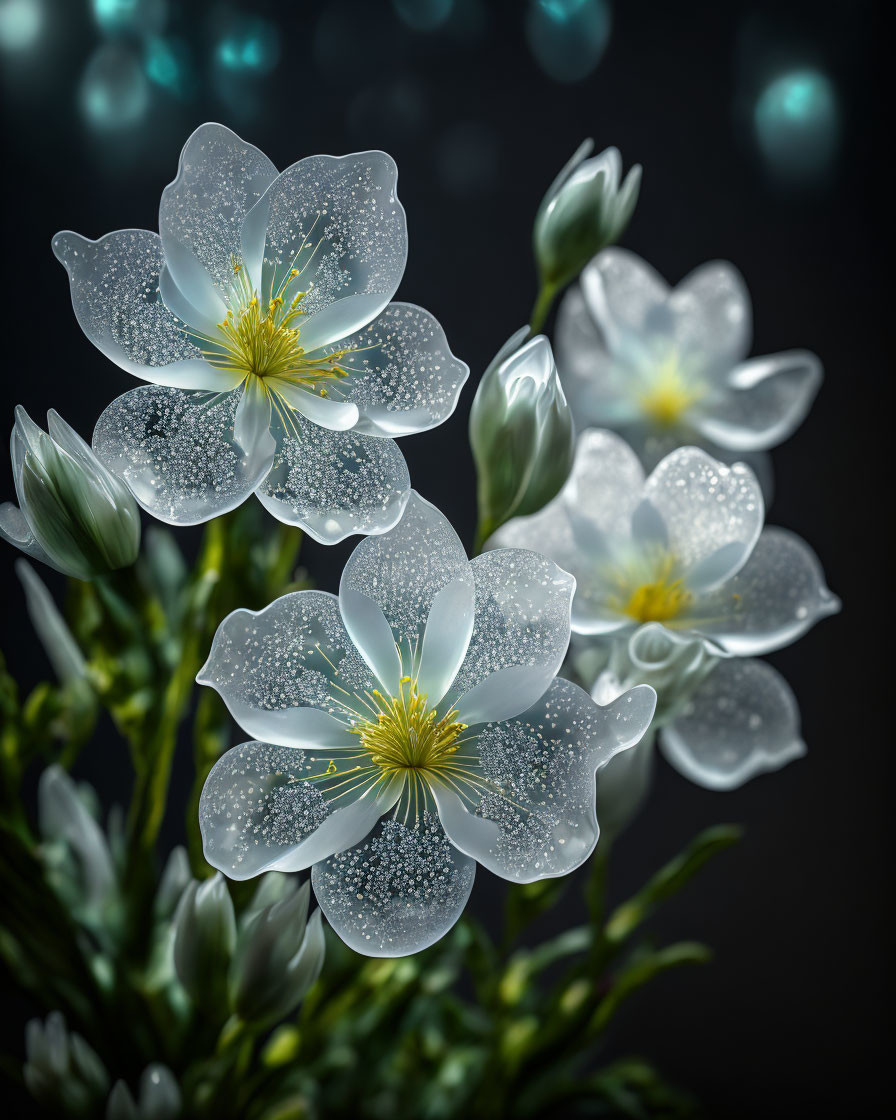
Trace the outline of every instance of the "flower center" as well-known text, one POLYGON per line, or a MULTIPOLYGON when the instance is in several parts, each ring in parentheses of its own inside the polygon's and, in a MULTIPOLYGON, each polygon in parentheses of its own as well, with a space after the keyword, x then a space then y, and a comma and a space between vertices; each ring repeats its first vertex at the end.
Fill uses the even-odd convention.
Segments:
MULTIPOLYGON (((309 357, 301 344, 299 321, 305 312, 301 305, 307 293, 303 291, 290 292, 300 274, 298 269, 292 268, 275 292, 273 286, 266 306, 262 304, 241 263, 233 259, 234 278, 229 287, 230 307, 215 336, 194 333, 205 360, 213 367, 263 379, 276 379, 319 392, 320 396, 329 396, 324 381, 348 377, 348 372, 339 365, 350 350, 340 350, 321 356, 309 357)), ((276 392, 276 382, 268 387, 276 392)))
POLYGON ((676 424, 687 410, 705 395, 705 387, 699 383, 690 383, 683 375, 677 357, 673 354, 660 364, 650 387, 638 395, 638 402, 644 414, 660 427, 670 427, 676 424))
POLYGON ((460 738, 467 725, 459 721, 457 711, 453 708, 439 719, 435 709, 427 707, 427 695, 420 694, 413 678, 406 676, 400 679, 398 694, 389 698, 376 690, 370 693, 378 710, 377 717, 356 726, 352 731, 361 737, 362 746, 369 752, 372 761, 388 776, 403 771, 416 771, 422 776, 431 776, 446 768, 460 745, 460 738))
POLYGON ((632 593, 623 609, 624 613, 642 623, 653 621, 664 622, 676 618, 691 601, 693 597, 683 586, 683 582, 680 578, 670 582, 663 579, 640 585, 632 593))

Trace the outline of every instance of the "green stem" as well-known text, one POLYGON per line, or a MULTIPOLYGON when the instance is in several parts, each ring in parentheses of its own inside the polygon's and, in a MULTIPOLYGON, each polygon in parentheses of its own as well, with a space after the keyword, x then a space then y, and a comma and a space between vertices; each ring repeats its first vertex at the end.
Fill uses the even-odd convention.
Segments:
POLYGON ((538 334, 542 329, 544 325, 559 290, 558 285, 546 281, 541 284, 530 318, 530 335, 538 334))

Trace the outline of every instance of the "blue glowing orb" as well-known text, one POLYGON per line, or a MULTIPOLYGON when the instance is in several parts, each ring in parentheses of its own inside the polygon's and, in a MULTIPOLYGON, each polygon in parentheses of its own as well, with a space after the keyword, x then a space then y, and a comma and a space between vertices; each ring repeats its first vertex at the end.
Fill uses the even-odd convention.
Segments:
POLYGON ((603 55, 609 41, 612 22, 611 11, 605 0, 532 0, 526 19, 526 35, 529 47, 541 69, 555 81, 567 83, 582 80, 593 72, 603 55))
POLYGON ((768 84, 757 99, 753 115, 756 138, 761 153, 770 171, 778 176, 792 180, 816 178, 830 169, 839 146, 840 132, 840 108, 836 88, 825 74, 815 68, 799 68, 782 74, 768 84))
POLYGON ((116 43, 109 43, 96 50, 89 60, 81 81, 80 92, 80 106, 89 124, 99 130, 115 130, 137 123, 147 110, 149 102, 149 87, 139 59, 129 48, 116 43))
POLYGON ((157 32, 163 28, 167 17, 167 0, 92 0, 92 7, 95 21, 106 34, 129 33, 139 35, 157 32))
POLYGON ((182 40, 175 38, 152 37, 146 43, 144 57, 144 67, 146 75, 152 83, 170 91, 179 97, 187 97, 195 91, 197 79, 189 46, 182 40))
POLYGON ((45 18, 42 0, 0 0, 0 49, 11 52, 26 51, 37 43, 44 26, 45 18))
POLYGON ((393 7, 401 19, 409 26, 416 30, 425 31, 432 31, 443 25, 451 15, 455 0, 393 0, 393 7))
POLYGON ((225 30, 215 48, 215 61, 225 70, 243 74, 268 74, 274 69, 280 58, 280 36, 276 27, 265 19, 248 16, 240 16, 228 22, 225 30))

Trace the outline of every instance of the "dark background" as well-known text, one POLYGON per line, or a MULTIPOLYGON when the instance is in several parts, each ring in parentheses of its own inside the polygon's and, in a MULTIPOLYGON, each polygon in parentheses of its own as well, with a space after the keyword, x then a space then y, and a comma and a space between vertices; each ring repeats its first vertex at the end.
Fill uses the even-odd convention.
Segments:
MULTIPOLYGON (((102 39, 85 0, 44 0, 44 37, 28 51, 0 49, 3 141, 2 416, 21 402, 39 422, 52 405, 88 438, 100 410, 132 382, 84 338, 71 311, 66 276, 49 251, 51 234, 68 226, 92 238, 119 227, 157 228, 157 203, 188 133, 205 119, 221 120, 263 149, 281 169, 306 154, 384 147, 398 160, 410 235, 409 260, 399 296, 432 310, 473 373, 456 415, 439 430, 401 441, 415 486, 448 515, 469 544, 474 524, 474 482, 464 431, 475 381, 499 344, 526 319, 535 291, 529 244, 530 221, 547 184, 585 135, 621 148, 625 162, 645 165, 641 202, 624 241, 674 282, 705 259, 727 257, 743 271, 754 301, 756 354, 805 345, 823 357, 827 379, 809 420, 775 455, 777 490, 769 519, 798 531, 815 547, 845 611, 771 659, 787 677, 801 702, 807 758, 728 795, 700 791, 660 762, 648 806, 614 853, 612 893, 620 898, 702 827, 727 820, 746 824, 744 843, 722 857, 653 923, 658 939, 706 939, 718 952, 713 965, 669 976, 633 1000, 619 1018, 612 1053, 644 1052, 672 1079, 700 1094, 709 1117, 876 1116, 875 1101, 890 1056, 888 979, 890 744, 881 718, 890 683, 877 634, 893 611, 881 477, 893 422, 882 401, 892 347, 881 255, 886 229, 876 150, 891 141, 873 47, 883 36, 879 9, 870 3, 616 2, 608 48, 591 75, 564 85, 542 72, 525 41, 525 3, 456 3, 450 20, 429 33, 407 26, 387 0, 265 5, 171 4, 169 24, 195 70, 173 90, 151 85, 147 112, 129 124, 102 127, 86 120, 80 87, 85 66, 102 39), (762 84, 785 66, 819 66, 833 82, 840 106, 840 140, 828 164, 782 186, 756 146, 751 113, 762 84), (280 34, 280 58, 267 74, 244 75, 209 62, 221 22, 241 10, 268 15, 280 34)), ((3 547, 0 562, 9 602, 1 644, 14 672, 26 687, 49 673, 28 625, 12 568, 13 549, 3 547)), ((123 795, 130 777, 124 751, 111 732, 88 751, 78 768, 110 798, 123 795)), ((333 590, 352 542, 328 549, 308 541, 302 558, 319 585, 333 590)), ((176 841, 190 765, 185 751, 175 779, 170 840, 176 841)), ((488 917, 497 882, 482 871, 471 904, 488 917)), ((22 1053, 18 1004, 3 1015, 7 1050, 22 1053)), ((107 103, 121 115, 136 94, 123 87, 107 103)), ((572 911, 548 916, 547 927, 572 922, 572 911)), ((120 49, 144 50, 125 36, 120 49)), ((188 549, 196 531, 178 536, 188 549)), ((56 591, 63 581, 41 572, 56 591)), ((13 496, 8 473, 1 496, 13 496)))

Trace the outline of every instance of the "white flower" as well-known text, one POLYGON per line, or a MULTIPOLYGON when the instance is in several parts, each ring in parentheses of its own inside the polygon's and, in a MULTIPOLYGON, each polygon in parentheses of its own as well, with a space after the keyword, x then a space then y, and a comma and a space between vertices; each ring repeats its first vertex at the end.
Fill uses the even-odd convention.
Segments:
MULTIPOLYGON (((711 790, 730 790, 761 773, 772 771, 805 754, 806 748, 800 736, 798 705, 787 683, 771 666, 757 659, 732 657, 695 634, 670 630, 657 623, 649 623, 622 637, 609 640, 592 639, 586 644, 602 646, 605 666, 595 680, 591 697, 603 705, 636 684, 647 683, 657 690, 658 702, 650 733, 634 749, 612 760, 599 776, 597 809, 605 826, 623 827, 638 808, 649 781, 651 743, 656 738, 666 759, 687 778, 711 790)), ((593 650, 578 649, 575 664, 584 669, 593 650)))
MULTIPOLYGON (((821 618, 839 610, 839 601, 827 589, 819 562, 805 542, 787 530, 763 526, 764 506, 756 477, 742 463, 728 468, 694 446, 682 448, 665 457, 647 479, 636 455, 622 439, 610 432, 590 430, 581 435, 570 480, 555 501, 535 516, 511 520, 492 539, 495 544, 518 547, 534 543, 577 578, 571 624, 578 637, 572 661, 585 680, 596 680, 592 696, 602 704, 637 683, 650 684, 659 694, 652 731, 659 731, 662 751, 687 776, 710 789, 732 788, 759 772, 776 768, 803 753, 796 704, 787 685, 771 667, 745 656, 771 652, 791 643, 821 618)), ((629 769, 642 787, 648 770, 620 760, 604 771, 629 769)))
POLYGON ((100 417, 93 440, 96 453, 126 481, 140 504, 156 517, 174 524, 196 524, 236 507, 254 491, 270 513, 328 544, 354 533, 379 533, 397 523, 410 490, 407 466, 392 437, 426 430, 443 422, 453 411, 468 368, 451 354, 441 327, 429 313, 411 304, 390 303, 404 271, 407 238, 404 211, 396 196, 396 167, 389 155, 374 151, 339 157, 313 156, 279 173, 265 155, 219 124, 205 124, 186 141, 177 178, 162 194, 158 234, 136 229, 112 232, 95 243, 69 231, 55 235, 53 249, 69 273, 75 312, 85 333, 106 355, 147 384, 115 400, 100 417))
POLYGON ((11 440, 12 467, 19 507, 7 502, 0 506, 0 536, 30 556, 67 575, 86 580, 132 564, 137 556, 140 540, 139 510, 126 487, 102 464, 91 449, 54 409, 48 412, 48 433, 41 430, 21 406, 17 406, 11 440))
POLYGON ((649 687, 634 689, 602 709, 580 688, 555 676, 567 648, 574 580, 550 561, 528 550, 498 550, 469 561, 456 534, 440 512, 413 493, 396 528, 360 542, 344 569, 338 597, 312 590, 285 595, 259 613, 237 610, 221 623, 199 681, 217 688, 240 727, 258 740, 233 748, 214 766, 203 792, 199 814, 207 860, 232 878, 244 879, 269 870, 294 871, 313 866, 312 885, 326 917, 349 946, 370 956, 396 956, 420 950, 440 938, 458 918, 472 887, 476 860, 500 876, 520 883, 565 874, 584 862, 596 844, 595 769, 641 737, 653 714, 655 694, 649 687))
POLYGON ((816 356, 802 349, 745 360, 751 342, 751 307, 744 280, 733 266, 720 260, 700 266, 672 290, 647 263, 626 250, 611 248, 599 254, 583 271, 580 283, 567 293, 559 309, 555 343, 559 370, 579 429, 594 425, 618 430, 638 452, 648 469, 675 446, 694 443, 727 462, 770 449, 788 437, 806 416, 822 379, 821 365, 816 356))
POLYGON ((839 602, 826 587, 817 557, 799 537, 783 528, 763 527, 764 505, 757 479, 743 463, 727 467, 696 447, 683 447, 669 454, 646 479, 638 457, 622 439, 610 432, 590 430, 580 436, 569 482, 554 501, 538 514, 510 521, 491 538, 494 544, 513 547, 535 545, 576 577, 577 585, 572 611, 572 630, 581 635, 618 635, 654 620, 675 631, 691 631, 730 655, 764 654, 791 643, 822 617, 839 610, 839 602))

